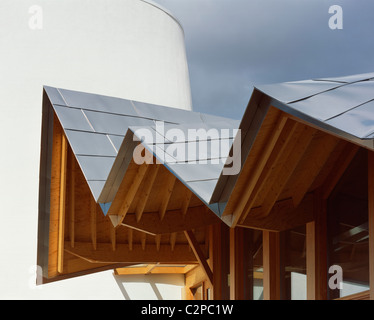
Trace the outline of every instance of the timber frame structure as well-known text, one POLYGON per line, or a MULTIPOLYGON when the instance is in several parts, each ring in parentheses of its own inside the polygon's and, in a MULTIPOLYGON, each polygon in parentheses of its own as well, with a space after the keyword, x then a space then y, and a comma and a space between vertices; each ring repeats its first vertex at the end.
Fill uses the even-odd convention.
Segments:
MULTIPOLYGON (((119 99, 47 87, 44 88, 39 214, 38 263, 43 269, 43 283, 114 268, 116 274, 183 273, 186 278, 185 299, 244 300, 256 299, 254 287, 261 285, 263 300, 290 299, 292 295, 291 280, 293 273, 305 275, 307 300, 337 299, 374 299, 374 93, 374 73, 337 78, 319 79, 256 87, 241 122, 228 119, 119 99), (172 127, 183 128, 195 127, 240 129, 240 135, 229 136, 231 148, 224 157, 240 161, 240 173, 226 176, 222 170, 231 164, 222 160, 222 165, 174 163, 156 161, 168 152, 157 144, 136 138, 137 132, 133 126, 154 129, 154 122, 164 120, 172 127), (333 265, 342 266, 345 281, 361 285, 363 289, 355 295, 344 297, 328 285, 329 269, 333 265), (144 153, 152 163, 136 164, 131 157, 138 144, 144 145, 144 153), (239 158, 232 152, 235 142, 242 146, 239 158), (117 126, 122 129, 119 133, 111 131, 117 126)), ((185 145, 192 141, 178 141, 185 145)))

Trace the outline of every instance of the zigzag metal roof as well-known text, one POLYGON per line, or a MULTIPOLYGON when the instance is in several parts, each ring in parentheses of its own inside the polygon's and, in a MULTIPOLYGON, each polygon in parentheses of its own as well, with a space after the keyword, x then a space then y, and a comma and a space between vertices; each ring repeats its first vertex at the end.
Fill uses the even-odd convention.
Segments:
MULTIPOLYGON (((278 219, 277 212, 267 221, 239 221, 249 210, 261 208, 265 201, 248 203, 252 195, 248 184, 258 163, 264 164, 262 152, 269 145, 267 156, 277 153, 277 144, 285 135, 292 136, 287 128, 299 127, 294 140, 283 146, 286 150, 284 159, 289 159, 288 152, 296 143, 300 154, 295 157, 288 176, 293 192, 300 185, 292 179, 293 170, 300 163, 308 165, 307 156, 313 153, 323 138, 328 142, 321 145, 324 161, 319 164, 335 165, 348 153, 353 157, 359 146, 374 150, 374 73, 346 77, 310 80, 256 87, 241 122, 220 117, 104 96, 48 87, 44 87, 40 172, 39 205, 38 263, 48 269, 50 245, 55 253, 57 236, 64 241, 64 233, 56 230, 56 221, 50 218, 62 217, 56 208, 57 192, 52 193, 52 181, 56 192, 57 175, 53 170, 52 157, 54 151, 56 168, 59 160, 59 144, 53 145, 54 141, 65 141, 62 135, 62 129, 70 145, 68 170, 79 165, 79 186, 84 186, 84 196, 80 204, 85 210, 76 210, 89 220, 91 204, 100 203, 103 210, 110 218, 102 217, 113 229, 116 225, 111 217, 118 218, 127 193, 132 197, 133 207, 123 224, 155 235, 183 231, 187 222, 190 229, 211 224, 219 217, 226 223, 232 226, 238 225, 276 230, 273 221, 278 219), (217 137, 220 143, 226 143, 224 152, 209 148, 214 139, 206 138, 208 147, 204 153, 187 153, 187 160, 173 150, 178 146, 186 149, 198 141, 186 135, 171 140, 167 133, 168 129, 179 129, 182 133, 194 128, 211 129, 229 129, 229 135, 217 137), (232 145, 239 141, 241 171, 235 175, 224 175, 225 161, 232 145), (138 166, 133 163, 133 151, 140 143, 157 159, 163 160, 159 166, 138 166), (157 184, 150 184, 154 191, 148 202, 152 206, 142 209, 145 213, 139 221, 134 209, 142 195, 148 191, 141 189, 155 171, 157 184), (175 183, 174 175, 178 179, 168 213, 162 221, 159 208, 164 199, 171 199, 163 193, 169 190, 167 181, 170 176, 175 183), (280 119, 287 118, 278 136, 275 131, 280 119), (153 135, 143 137, 140 129, 146 129, 153 135), (163 122, 165 131, 159 129, 159 121, 163 122), (304 154, 309 145, 312 153, 304 154), (141 183, 136 187, 132 184, 135 180, 141 183), (138 173, 145 167, 145 176, 138 173), (138 223, 143 223, 147 226, 142 229, 138 223), (55 228, 51 237, 50 226, 55 228), (234 135, 238 127, 241 134, 234 135), (305 131, 308 139, 302 139, 305 131), (136 196, 128 191, 135 190, 136 196), (56 116, 59 123, 53 122, 56 116), (312 130, 303 131, 300 127, 312 130), (55 206, 51 209, 52 199, 55 206), (158 188, 162 189, 159 197, 158 188)), ((280 193, 286 186, 286 179, 274 180, 283 182, 266 208, 268 213, 273 204, 289 198, 280 193)), ((272 181, 276 174, 260 182, 265 164, 256 175, 266 194, 276 183, 272 181)), ((312 190, 314 178, 320 174, 318 166, 309 182, 301 192, 302 196, 312 190)), ((97 259, 106 263, 133 261, 128 259, 117 260, 118 256, 114 254, 105 260, 97 259)), ((127 231, 126 227, 121 229, 123 238, 127 231)), ((281 173, 284 168, 281 162, 279 169, 281 173)), ((52 261, 59 261, 54 255, 52 261)), ((107 248, 114 245, 108 242, 107 248)), ((175 257, 167 256, 168 261, 175 257)))
MULTIPOLYGON (((212 194, 223 168, 226 158, 221 151, 210 148, 209 136, 202 141, 194 139, 190 140, 187 134, 178 140, 170 141, 165 133, 158 130, 157 121, 162 121, 166 132, 170 129, 178 129, 185 133, 190 128, 203 129, 229 129, 230 136, 219 138, 222 146, 226 146, 224 153, 228 154, 234 138, 233 134, 235 129, 239 127, 239 121, 195 112, 147 104, 128 100, 49 87, 45 86, 44 89, 62 126, 71 147, 90 188, 94 199, 101 204, 105 215, 114 198, 133 155, 133 151, 138 142, 134 140, 139 128, 151 131, 154 138, 147 140, 143 140, 142 144, 158 159, 162 159, 164 164, 173 174, 205 203, 209 205, 212 194), (187 152, 187 159, 181 158, 178 154, 170 154, 170 145, 179 146, 186 150, 191 146, 207 143, 208 147, 204 152, 187 152), (199 164, 204 161, 208 163, 199 164)), ((213 211, 220 213, 212 207, 213 211)))
MULTIPOLYGON (((240 124, 241 162, 242 167, 249 154, 261 126, 262 122, 265 118, 270 106, 274 107, 303 121, 315 127, 346 140, 370 149, 374 149, 374 73, 369 73, 342 77, 334 77, 264 85, 255 87, 250 100, 240 124)), ((238 175, 232 176, 221 175, 212 196, 211 201, 218 203, 222 213, 238 179, 238 175)))
POLYGON ((250 151, 251 143, 245 143, 250 131, 250 141, 255 139, 257 131, 249 128, 259 125, 265 116, 267 108, 271 105, 322 129, 366 147, 374 148, 374 73, 332 78, 326 78, 257 86, 241 122, 235 120, 189 111, 147 104, 139 102, 93 94, 49 87, 43 87, 60 122, 95 199, 102 207, 104 214, 108 211, 132 158, 132 153, 138 142, 134 140, 139 128, 146 128, 153 133, 153 139, 142 139, 142 144, 158 159, 162 159, 163 165, 219 216, 224 212, 225 203, 233 189, 237 176, 229 177, 222 174, 226 156, 209 148, 205 153, 189 153, 187 159, 180 159, 176 154, 170 154, 168 146, 182 144, 184 149, 197 141, 188 141, 188 136, 178 141, 170 141, 163 132, 157 130, 157 121, 163 121, 166 129, 179 129, 185 132, 190 128, 219 129, 230 129, 230 137, 220 137, 221 142, 227 140, 226 152, 227 156, 235 138, 234 129, 241 129, 242 163, 250 151), (256 118, 254 110, 260 109, 258 95, 270 98, 260 116, 256 118), (198 164, 203 160, 211 160, 207 163, 198 164))
POLYGON ((258 86, 257 89, 279 102, 276 106, 300 118, 313 123, 321 127, 342 135, 350 135, 356 142, 360 142, 367 146, 373 147, 373 144, 368 144, 363 140, 372 140, 374 137, 374 72, 365 74, 342 77, 318 79, 270 85, 258 86))

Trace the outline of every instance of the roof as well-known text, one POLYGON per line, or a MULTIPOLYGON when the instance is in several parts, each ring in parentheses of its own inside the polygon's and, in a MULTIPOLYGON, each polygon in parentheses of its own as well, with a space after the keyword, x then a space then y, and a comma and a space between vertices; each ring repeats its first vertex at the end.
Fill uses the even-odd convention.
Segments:
POLYGON ((222 216, 227 201, 239 175, 227 175, 223 173, 225 162, 233 145, 237 128, 242 132, 237 138, 241 144, 241 164, 243 164, 257 135, 259 128, 267 113, 268 108, 272 106, 321 129, 365 147, 374 148, 374 73, 331 78, 324 78, 258 86, 254 90, 251 100, 241 121, 200 113, 94 94, 49 87, 43 87, 60 121, 69 142, 95 199, 101 206, 106 215, 133 157, 134 151, 139 142, 150 152, 173 174, 217 215, 222 216), (191 138, 187 132, 192 129, 219 130, 228 130, 228 136, 219 135, 216 139, 208 136, 191 138), (257 102, 267 96, 266 102, 261 105, 257 102), (141 136, 145 129, 152 135, 141 136), (178 136, 175 131, 185 133, 178 136))
POLYGON ((278 102, 277 107, 291 114, 337 134, 348 137, 361 144, 373 148, 374 128, 374 73, 367 73, 358 75, 339 77, 325 78, 260 86, 256 88, 278 102))
POLYGON ((222 221, 229 225, 278 231, 313 220, 312 194, 318 187, 328 194, 352 160, 364 148, 373 149, 374 117, 371 88, 374 84, 374 73, 339 78, 319 79, 261 86, 255 88, 241 121, 205 114, 94 94, 44 86, 39 201, 38 263, 46 268, 49 276, 55 276, 57 270, 65 264, 64 274, 72 273, 67 265, 77 257, 85 262, 75 269, 86 271, 98 263, 97 267, 108 268, 116 264, 161 263, 196 263, 196 257, 189 252, 185 230, 204 229, 197 232, 201 244, 207 239, 206 226, 222 221), (241 164, 233 174, 226 174, 225 169, 229 167, 229 156, 241 164), (76 229, 59 227, 77 224, 76 229), (137 157, 150 163, 137 163, 137 157), (68 215, 65 219, 65 197, 68 215), (233 151, 239 145, 240 153, 233 151), (70 148, 64 147, 66 139, 70 148))
POLYGON ((239 175, 220 175, 210 202, 217 203, 220 210, 220 216, 231 226, 231 218, 226 217, 230 211, 226 207, 241 174, 245 163, 252 151, 253 146, 261 133, 261 128, 272 107, 295 119, 324 132, 359 146, 373 150, 374 146, 374 73, 363 74, 340 77, 323 78, 282 83, 256 86, 253 91, 250 101, 245 111, 239 127, 240 133, 236 138, 241 146, 240 162, 241 166, 239 175))
MULTIPOLYGON (((94 199, 101 204, 105 215, 107 213, 131 161, 136 147, 141 139, 142 144, 171 172, 197 196, 206 204, 210 205, 211 197, 233 142, 234 134, 239 125, 239 121, 201 113, 154 105, 123 99, 44 86, 44 89, 60 122, 69 143, 91 190, 94 199), (210 129, 217 130, 227 130, 227 136, 209 136, 210 129), (191 129, 203 129, 207 135, 188 135, 191 129), (146 129, 149 134, 145 140, 141 135, 146 129), (218 151, 211 146, 218 142, 218 151), (184 150, 185 152, 171 152, 176 150, 184 150)), ((218 210, 212 207, 213 211, 218 214, 218 210)))

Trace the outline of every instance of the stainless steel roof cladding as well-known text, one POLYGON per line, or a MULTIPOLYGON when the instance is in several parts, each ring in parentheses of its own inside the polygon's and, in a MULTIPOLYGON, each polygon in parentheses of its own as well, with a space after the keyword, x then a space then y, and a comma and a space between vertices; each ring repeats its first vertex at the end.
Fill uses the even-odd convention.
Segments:
MULTIPOLYGON (((157 158, 172 173, 187 187, 219 216, 223 213, 226 203, 237 181, 237 174, 227 176, 223 172, 226 167, 225 162, 229 155, 233 153, 233 147, 238 141, 241 151, 239 158, 241 168, 250 151, 262 123, 271 105, 325 131, 368 148, 374 149, 374 73, 343 77, 318 79, 267 85, 256 87, 241 122, 216 116, 122 99, 49 87, 44 87, 45 95, 58 118, 95 199, 107 211, 117 192, 139 142, 157 158), (224 135, 190 136, 188 131, 203 129, 206 133, 210 130, 228 130, 224 135), (181 135, 170 135, 169 132, 179 131, 181 135), (151 135, 143 134, 145 129, 151 135), (192 151, 185 154, 186 150, 192 151)), ((44 121, 51 121, 50 110, 44 110, 44 121)), ((41 166, 49 164, 44 159, 41 166)), ((41 189, 48 188, 41 183, 41 189)), ((43 107, 47 108, 47 103, 43 103, 43 107)), ((43 141, 49 141, 44 137, 43 141)))
POLYGON ((148 129, 155 137, 148 140, 143 138, 142 144, 148 149, 159 159, 163 159, 163 164, 202 200, 208 205, 215 186, 220 175, 234 138, 233 130, 238 128, 239 121, 224 118, 201 113, 154 105, 133 101, 86 93, 54 88, 45 86, 44 90, 59 120, 86 180, 96 201, 102 204, 112 202, 133 155, 130 151, 135 147, 133 136, 138 134, 138 129, 148 129), (192 137, 187 134, 189 129, 205 129, 208 133, 210 129, 229 129, 227 135, 214 137, 207 135, 203 137, 198 136, 192 137), (170 151, 172 143, 178 149, 191 150, 186 158, 170 151), (170 137, 166 133, 170 130, 178 130, 183 134, 170 137), (217 149, 212 148, 215 139, 223 140, 222 145, 217 149), (158 126, 158 122, 162 122, 163 130, 158 126), (204 161, 204 166, 200 165, 199 161, 204 161), (211 163, 205 163, 210 160, 216 160, 211 163))

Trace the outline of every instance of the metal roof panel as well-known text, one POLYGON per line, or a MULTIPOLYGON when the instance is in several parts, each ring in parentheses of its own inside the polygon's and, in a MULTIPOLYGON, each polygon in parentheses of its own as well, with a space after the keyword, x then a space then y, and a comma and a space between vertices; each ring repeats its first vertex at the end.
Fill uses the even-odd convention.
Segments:
POLYGON ((215 180, 204 180, 188 182, 188 185, 191 190, 203 201, 207 204, 209 204, 209 202, 213 193, 214 189, 216 186, 218 179, 213 179, 215 180))
POLYGON ((275 84, 256 86, 257 89, 271 97, 281 102, 285 103, 289 103, 310 97, 321 93, 338 87, 344 85, 340 83, 332 83, 324 81, 305 80, 305 81, 290 82, 275 84))
POLYGON ((122 135, 124 136, 130 125, 139 126, 149 126, 154 124, 152 120, 122 115, 106 113, 104 112, 97 112, 85 110, 84 112, 95 131, 102 133, 116 135, 122 135))
POLYGON ((104 181, 107 179, 115 159, 115 157, 88 156, 80 155, 76 157, 81 167, 86 180, 100 180, 104 181))
POLYGON ((198 164, 178 163, 175 164, 167 164, 167 167, 177 175, 181 180, 186 182, 199 181, 207 180, 218 179, 222 170, 224 163, 214 164, 209 163, 205 164, 198 164))
POLYGON ((366 73, 364 74, 360 74, 347 76, 337 77, 333 77, 316 79, 316 80, 325 81, 332 81, 339 82, 352 83, 358 81, 363 81, 367 80, 372 79, 374 78, 374 73, 366 73))
POLYGON ((131 101, 124 99, 95 94, 75 91, 63 89, 58 89, 61 94, 66 102, 67 106, 78 108, 96 111, 106 112, 125 115, 133 116, 137 116, 137 112, 135 110, 131 101))
POLYGON ((85 131, 89 131, 93 132, 93 130, 86 118, 80 109, 70 108, 64 106, 54 105, 53 107, 64 129, 69 129, 85 131))
POLYGON ((43 88, 45 91, 49 99, 53 105, 58 105, 65 106, 66 104, 65 100, 64 99, 60 93, 59 89, 53 87, 45 86, 43 88))
POLYGON ((71 146, 73 150, 76 155, 97 156, 111 156, 116 157, 117 153, 115 149, 109 139, 105 134, 92 133, 90 132, 74 131, 67 129, 65 132, 71 146))
POLYGON ((374 98, 374 81, 365 81, 346 85, 340 87, 314 96, 304 100, 288 104, 291 107, 314 118, 318 119, 322 121, 326 121, 362 104, 366 103, 374 98))
POLYGON ((162 121, 174 123, 198 122, 202 122, 200 115, 200 113, 174 108, 149 104, 135 101, 133 101, 134 104, 139 116, 146 118, 162 121))
POLYGON ((330 125, 352 134, 362 139, 370 137, 374 132, 374 101, 372 101, 350 110, 343 114, 332 119, 326 122, 330 125))

